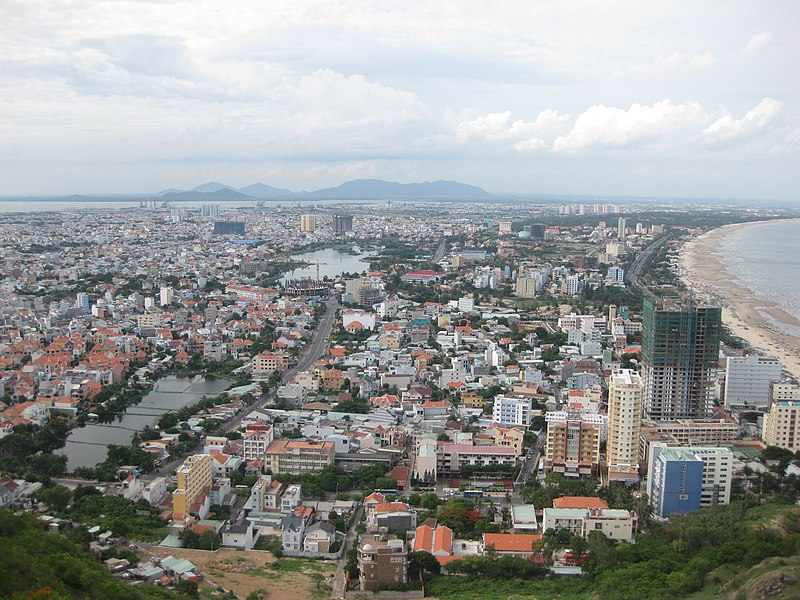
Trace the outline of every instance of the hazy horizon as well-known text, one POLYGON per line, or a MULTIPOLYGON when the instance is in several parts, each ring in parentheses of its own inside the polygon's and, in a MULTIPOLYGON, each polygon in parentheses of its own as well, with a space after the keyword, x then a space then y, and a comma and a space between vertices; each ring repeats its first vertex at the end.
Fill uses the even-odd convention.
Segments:
POLYGON ((166 188, 189 189, 212 179, 238 188, 258 182, 295 191, 334 187, 348 180, 373 178, 406 183, 449 179, 480 187, 495 195, 619 197, 796 201, 800 182, 800 106, 793 62, 800 49, 794 30, 800 11, 796 2, 713 1, 699 5, 683 0, 642 3, 637 0, 479 3, 343 1, 236 1, 224 6, 205 0, 106 2, 65 0, 57 4, 10 0, 0 7, 4 52, 0 197, 155 193, 166 188))

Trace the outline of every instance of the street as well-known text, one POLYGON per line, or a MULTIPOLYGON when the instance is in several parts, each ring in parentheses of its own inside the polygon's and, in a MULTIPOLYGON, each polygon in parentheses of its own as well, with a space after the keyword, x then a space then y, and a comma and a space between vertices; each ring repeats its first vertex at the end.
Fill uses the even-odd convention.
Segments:
MULTIPOLYGON (((311 340, 302 353, 295 366, 289 369, 282 375, 281 382, 286 384, 299 372, 307 369, 315 363, 323 354, 336 319, 336 312, 339 306, 338 300, 332 296, 326 303, 326 309, 324 314, 313 334, 311 340)), ((262 408, 274 399, 274 392, 270 390, 270 393, 264 394, 252 405, 243 409, 232 419, 224 424, 218 433, 220 435, 238 429, 243 418, 252 411, 262 408)), ((169 476, 183 461, 183 456, 165 463, 142 478, 145 482, 161 476, 169 476)))

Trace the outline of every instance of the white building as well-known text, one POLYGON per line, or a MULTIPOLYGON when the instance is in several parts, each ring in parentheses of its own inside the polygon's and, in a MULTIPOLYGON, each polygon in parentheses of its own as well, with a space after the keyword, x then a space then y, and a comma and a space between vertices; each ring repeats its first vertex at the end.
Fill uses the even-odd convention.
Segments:
POLYGON ((756 355, 750 355, 743 357, 728 357, 727 362, 724 395, 726 408, 751 407, 768 407, 770 398, 770 390, 772 383, 780 381, 782 374, 782 366, 778 359, 756 355))
POLYGON ((274 430, 270 426, 267 430, 249 431, 245 433, 242 440, 243 444, 243 456, 246 461, 265 458, 266 450, 272 442, 274 438, 274 430))
POLYGON ((587 538, 591 531, 600 531, 609 539, 630 541, 637 528, 638 520, 636 514, 622 509, 580 508, 545 508, 543 516, 543 531, 551 530, 568 529, 574 534, 587 538))
POLYGON ((526 428, 530 426, 532 415, 532 399, 529 397, 518 397, 498 395, 494 400, 492 417, 494 421, 505 427, 521 427, 526 428))
POLYGON ((160 306, 166 306, 172 304, 174 300, 174 289, 169 286, 162 286, 160 289, 160 306))
POLYGON ((607 460, 609 481, 637 481, 642 408, 644 387, 640 376, 631 369, 620 369, 612 373, 609 379, 607 460))
POLYGON ((793 451, 800 450, 800 400, 780 400, 772 404, 769 412, 765 414, 763 421, 762 432, 763 441, 768 445, 781 447, 793 451))

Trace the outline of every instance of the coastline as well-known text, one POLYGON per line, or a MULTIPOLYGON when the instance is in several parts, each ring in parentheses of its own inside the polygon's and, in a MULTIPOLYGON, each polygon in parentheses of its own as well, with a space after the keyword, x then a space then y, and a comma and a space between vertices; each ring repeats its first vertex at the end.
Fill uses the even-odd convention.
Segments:
POLYGON ((753 290, 738 284, 735 278, 717 256, 720 241, 734 230, 783 221, 792 221, 797 219, 783 219, 771 221, 758 221, 726 225, 712 230, 685 243, 680 251, 681 277, 687 287, 697 296, 718 301, 723 306, 722 320, 734 335, 747 341, 753 349, 764 355, 773 357, 781 361, 784 371, 800 381, 800 338, 786 332, 781 326, 800 328, 800 320, 785 311, 776 303, 759 299, 753 290))

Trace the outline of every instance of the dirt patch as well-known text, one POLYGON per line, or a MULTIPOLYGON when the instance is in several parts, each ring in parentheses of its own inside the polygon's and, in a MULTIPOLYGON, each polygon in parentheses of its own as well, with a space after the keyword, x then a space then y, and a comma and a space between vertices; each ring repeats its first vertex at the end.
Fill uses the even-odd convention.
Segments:
POLYGON ((207 580, 203 597, 210 598, 209 592, 219 586, 232 591, 242 599, 255 590, 263 589, 267 591, 270 600, 297 600, 304 599, 321 600, 330 597, 330 585, 337 566, 335 562, 292 558, 284 558, 276 559, 271 553, 264 551, 246 551, 223 549, 215 552, 181 549, 175 549, 170 552, 177 557, 185 558, 195 564, 207 580))

